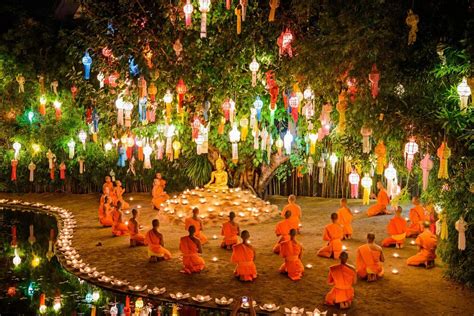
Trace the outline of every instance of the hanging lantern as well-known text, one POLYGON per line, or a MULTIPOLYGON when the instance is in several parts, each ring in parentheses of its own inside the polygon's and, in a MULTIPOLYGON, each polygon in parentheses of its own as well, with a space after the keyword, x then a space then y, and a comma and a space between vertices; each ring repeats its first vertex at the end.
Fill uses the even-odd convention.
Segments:
POLYGON ((184 79, 179 79, 178 83, 176 86, 176 91, 178 95, 178 112, 181 113, 183 105, 184 96, 187 91, 187 88, 183 80, 184 79))
POLYGON ((408 38, 408 45, 413 45, 415 42, 417 37, 418 27, 419 17, 411 10, 413 9, 409 9, 408 12, 405 22, 410 28, 408 38))
POLYGON ((166 127, 166 130, 165 135, 167 139, 166 140, 166 144, 165 153, 169 160, 173 160, 172 141, 172 137, 174 136, 176 127, 174 126, 176 125, 171 124, 166 127))
POLYGON ((119 78, 119 73, 117 72, 113 72, 115 73, 110 74, 107 79, 107 83, 110 87, 115 88, 117 86, 117 82, 116 82, 119 78))
POLYGON ((369 173, 365 173, 365 174, 361 181, 361 184, 364 189, 363 198, 363 205, 368 205, 369 203, 371 189, 373 181, 372 180, 368 174, 369 173))
POLYGON ((433 167, 433 162, 431 158, 429 153, 426 153, 424 157, 420 162, 420 166, 422 170, 422 188, 424 192, 428 188, 429 174, 431 170, 433 167))
POLYGON ((156 85, 152 82, 151 82, 148 88, 148 95, 150 96, 150 100, 151 102, 155 102, 156 100, 157 89, 156 85))
POLYGON ((236 16, 237 17, 236 30, 237 35, 241 34, 242 15, 242 11, 241 6, 236 6, 234 13, 236 16))
POLYGON ((351 198, 358 198, 358 187, 360 179, 360 177, 358 173, 353 169, 349 176, 349 182, 351 186, 351 198))
POLYGON ((331 167, 331 170, 334 175, 335 172, 335 166, 338 160, 338 158, 334 152, 330 155, 329 159, 331 167))
POLYGON ((209 0, 199 0, 199 9, 201 13, 201 28, 200 37, 202 38, 206 38, 207 36, 207 25, 206 27, 207 21, 207 12, 209 12, 211 1, 209 0))
POLYGON ((260 132, 258 128, 258 126, 252 130, 252 135, 254 139, 253 145, 254 143, 254 149, 257 150, 259 149, 259 138, 260 132))
POLYGON ((36 168, 36 164, 32 163, 34 162, 32 160, 28 166, 29 174, 29 181, 32 182, 34 181, 34 172, 36 168))
POLYGON ((389 163, 387 168, 385 169, 384 174, 385 177, 387 181, 387 191, 390 196, 392 196, 396 194, 398 183, 397 176, 397 172, 392 163, 389 163))
POLYGON ((137 311, 135 312, 139 312, 144 306, 144 303, 142 298, 138 298, 135 302, 135 308, 139 310, 137 311))
POLYGON ((163 98, 163 100, 166 106, 166 115, 168 122, 171 118, 171 104, 173 100, 173 96, 170 91, 169 89, 168 89, 163 98))
POLYGON ((199 117, 196 115, 195 114, 192 124, 192 139, 195 140, 198 138, 201 125, 201 121, 199 117))
POLYGON ((13 264, 16 266, 20 265, 22 260, 21 261, 21 257, 19 257, 17 247, 16 249, 15 247, 14 252, 13 264))
POLYGON ((312 156, 309 156, 307 160, 307 167, 309 176, 312 176, 313 175, 314 165, 314 158, 313 160, 312 156))
POLYGON ((261 113, 261 111, 263 107, 263 102, 260 97, 261 96, 257 96, 255 101, 254 101, 253 105, 256 111, 257 119, 260 122, 262 118, 261 113))
POLYGON ((250 70, 252 73, 252 87, 254 87, 256 86, 257 78, 257 73, 260 67, 260 64, 256 61, 255 56, 249 66, 250 70))
POLYGON ((277 44, 279 47, 279 55, 281 56, 287 54, 291 58, 293 55, 292 45, 294 38, 293 34, 290 29, 286 29, 281 33, 277 40, 277 44))
POLYGON ((226 98, 222 105, 222 109, 224 116, 226 122, 229 121, 230 115, 231 102, 234 102, 231 99, 227 98, 226 98))
POLYGON ((284 144, 286 155, 290 155, 291 153, 291 148, 293 140, 293 137, 289 130, 288 129, 284 137, 284 144))
POLYGON ((270 22, 274 22, 275 20, 276 9, 278 8, 280 4, 280 0, 270 0, 270 4, 269 2, 270 7, 270 11, 268 21, 270 22))
POLYGON ((61 298, 59 294, 57 294, 54 300, 53 305, 53 309, 57 314, 61 308, 61 298))
POLYGON ((238 143, 240 140, 241 134, 237 127, 237 124, 234 124, 233 127, 229 133, 229 139, 232 144, 232 162, 235 164, 237 164, 238 160, 238 143))
POLYGON ((121 92, 117 98, 115 102, 115 105, 117 109, 117 125, 119 126, 123 126, 124 124, 124 104, 123 95, 121 92))
POLYGON ((405 144, 404 155, 406 166, 409 172, 411 172, 413 164, 414 155, 418 152, 418 145, 415 141, 415 137, 410 137, 409 142, 405 144))
POLYGON ((372 134, 372 129, 369 127, 363 126, 360 132, 363 138, 362 145, 363 143, 363 153, 370 153, 371 149, 371 146, 370 137, 372 134))
POLYGON ((108 142, 104 145, 104 149, 106 153, 110 151, 112 148, 113 147, 111 143, 109 142, 108 142))
POLYGON ((84 67, 84 78, 85 80, 89 80, 90 78, 90 73, 91 69, 92 59, 89 54, 88 51, 86 51, 82 59, 82 63, 84 67))
POLYGON ((318 139, 318 134, 311 132, 308 137, 309 137, 310 145, 310 155, 314 155, 316 152, 316 143, 318 139))
POLYGON ((451 151, 446 142, 444 140, 441 145, 437 150, 437 155, 440 160, 440 164, 438 174, 438 178, 441 179, 448 179, 449 175, 448 174, 448 159, 449 159, 451 155, 451 151))
POLYGON ((40 296, 39 310, 40 314, 45 314, 47 310, 46 301, 45 303, 46 298, 44 293, 43 292, 40 296))
POLYGON ((469 97, 471 94, 471 89, 468 84, 467 81, 466 77, 463 77, 462 81, 461 82, 457 87, 457 91, 460 98, 460 106, 461 110, 465 110, 467 108, 468 104, 469 97))
POLYGON ((174 154, 173 158, 176 159, 178 159, 180 154, 180 151, 182 147, 181 143, 177 140, 175 140, 172 145, 173 149, 173 154, 174 154))
POLYGON ((69 159, 73 159, 74 158, 75 150, 75 144, 76 144, 74 140, 72 138, 67 144, 67 145, 69 149, 69 159))
POLYGON ((86 150, 86 146, 85 144, 87 137, 87 135, 85 131, 83 130, 81 130, 78 135, 78 137, 82 144, 83 148, 83 150, 86 150))
POLYGON ((139 67, 136 63, 134 57, 131 55, 130 55, 128 60, 129 66, 129 72, 132 77, 136 77, 139 75, 140 71, 139 72, 139 67))
POLYGON ((153 56, 153 52, 151 48, 150 47, 149 43, 146 43, 146 44, 143 50, 143 56, 146 62, 148 68, 151 69, 153 68, 153 64, 152 60, 153 56))
POLYGON ((337 130, 338 134, 343 135, 345 131, 346 124, 346 120, 345 113, 347 109, 347 104, 346 91, 342 90, 339 95, 338 98, 338 102, 336 105, 336 110, 337 110, 339 114, 339 118, 337 130))
POLYGON ((44 116, 46 113, 46 104, 47 100, 45 96, 46 95, 42 95, 39 100, 40 104, 38 112, 42 115, 44 116))
POLYGON ((134 106, 132 102, 128 101, 125 101, 123 104, 124 118, 124 125, 126 128, 130 128, 131 126, 131 119, 132 111, 134 106))
POLYGON ((386 164, 386 148, 384 144, 383 140, 379 140, 379 141, 375 148, 375 154, 377 157, 377 162, 376 171, 377 175, 382 175, 386 164))
POLYGON ((369 79, 371 88, 371 92, 373 99, 376 99, 378 95, 379 91, 379 88, 378 83, 380 79, 380 74, 375 63, 372 65, 372 69, 370 73, 369 74, 369 79))
POLYGON ((61 105, 62 105, 60 101, 56 100, 53 103, 53 105, 55 109, 55 114, 56 120, 60 120, 61 118, 61 105))
POLYGON ((248 118, 244 117, 240 119, 241 135, 241 141, 246 141, 247 136, 248 134, 248 130, 249 122, 248 118))
POLYGON ((248 4, 248 0, 240 0, 240 5, 242 9, 242 21, 245 21, 246 19, 246 13, 248 4))
POLYGON ((185 5, 184 5, 183 9, 185 16, 185 24, 187 28, 191 27, 192 23, 191 17, 192 17, 193 10, 193 6, 190 1, 191 0, 187 0, 185 5))
POLYGON ((12 146, 14 150, 14 159, 18 159, 19 158, 19 154, 22 146, 20 143, 16 142, 14 142, 12 146))
POLYGON ((283 141, 280 136, 279 134, 277 141, 276 139, 275 144, 275 145, 277 149, 278 155, 282 155, 282 150, 284 143, 283 145, 283 141))
POLYGON ((328 136, 330 132, 331 123, 331 119, 330 115, 332 111, 333 106, 329 103, 324 103, 326 104, 323 104, 320 116, 321 128, 324 135, 324 136, 328 136))
POLYGON ((300 100, 294 91, 289 98, 289 102, 291 113, 291 114, 295 123, 298 121, 298 112, 300 100))
POLYGON ((324 170, 326 167, 326 163, 324 159, 323 155, 321 155, 320 160, 319 160, 317 165, 318 169, 318 183, 322 184, 324 181, 324 170))
POLYGON ((151 155, 153 150, 151 146, 147 143, 143 149, 144 161, 143 168, 146 169, 150 169, 152 168, 150 158, 151 155))
POLYGON ((12 160, 11 161, 11 179, 12 181, 16 181, 17 179, 17 172, 18 160, 14 159, 12 160))

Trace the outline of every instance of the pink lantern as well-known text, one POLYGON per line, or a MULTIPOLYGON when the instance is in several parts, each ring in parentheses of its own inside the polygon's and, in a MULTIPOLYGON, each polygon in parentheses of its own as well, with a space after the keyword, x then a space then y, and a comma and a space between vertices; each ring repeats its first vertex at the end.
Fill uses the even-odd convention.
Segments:
POLYGON ((190 27, 192 23, 191 18, 193 10, 193 6, 190 1, 191 0, 187 0, 186 5, 184 5, 183 10, 185 14, 185 23, 186 27, 190 27))
POLYGON ((231 102, 233 102, 233 101, 227 98, 222 105, 222 109, 224 113, 225 121, 228 121, 230 117, 230 110, 232 106, 231 102))
POLYGON ((380 74, 375 63, 372 65, 372 69, 370 73, 369 74, 369 79, 371 88, 371 92, 372 96, 374 99, 377 98, 379 91, 378 83, 380 78, 380 74))
POLYGON ((415 139, 414 137, 409 137, 409 142, 405 144, 404 157, 405 157, 406 165, 407 169, 411 172, 413 164, 414 156, 418 151, 418 144, 416 144, 415 139))
POLYGON ((433 162, 431 158, 429 153, 426 153, 424 157, 420 162, 420 166, 422 170, 423 175, 422 176, 422 185, 423 191, 426 191, 427 187, 428 187, 429 175, 430 172, 433 167, 433 162))
POLYGON ((358 173, 353 169, 349 176, 349 182, 351 186, 351 198, 358 198, 358 187, 360 179, 360 177, 358 173))

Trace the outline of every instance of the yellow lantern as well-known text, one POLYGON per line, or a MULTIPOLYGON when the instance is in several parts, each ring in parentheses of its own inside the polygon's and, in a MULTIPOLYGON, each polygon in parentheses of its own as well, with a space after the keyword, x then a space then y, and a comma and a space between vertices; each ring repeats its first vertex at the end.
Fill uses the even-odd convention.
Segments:
POLYGON ((309 134, 310 146, 310 154, 313 155, 315 154, 316 150, 316 143, 318 139, 318 134, 312 132, 309 134))
POLYGON ((175 140, 172 145, 174 154, 174 159, 178 159, 180 154, 181 147, 182 147, 181 143, 177 140, 175 140))
POLYGON ((282 140, 280 136, 279 136, 275 143, 275 145, 277 148, 278 154, 281 155, 282 155, 283 140, 282 140))
POLYGON ((248 133, 249 121, 247 117, 244 117, 240 119, 241 135, 240 133, 241 139, 241 141, 246 141, 246 140, 248 133))
POLYGON ((365 173, 365 174, 361 181, 361 184, 364 189, 363 196, 363 205, 368 205, 369 203, 370 193, 373 181, 367 173, 365 173))

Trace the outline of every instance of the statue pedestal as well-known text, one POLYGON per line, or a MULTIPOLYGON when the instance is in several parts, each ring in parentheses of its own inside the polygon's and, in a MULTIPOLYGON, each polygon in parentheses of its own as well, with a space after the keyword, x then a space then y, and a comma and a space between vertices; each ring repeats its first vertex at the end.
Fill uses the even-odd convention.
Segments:
POLYGON ((249 191, 237 188, 220 190, 200 188, 191 190, 187 190, 163 203, 161 208, 164 214, 168 216, 170 220, 178 223, 184 223, 185 218, 191 216, 193 207, 198 207, 200 211, 199 215, 204 225, 213 226, 219 226, 224 222, 228 220, 228 215, 230 211, 234 211, 236 215, 236 222, 246 225, 257 224, 266 221, 279 215, 277 206, 258 198, 249 191))

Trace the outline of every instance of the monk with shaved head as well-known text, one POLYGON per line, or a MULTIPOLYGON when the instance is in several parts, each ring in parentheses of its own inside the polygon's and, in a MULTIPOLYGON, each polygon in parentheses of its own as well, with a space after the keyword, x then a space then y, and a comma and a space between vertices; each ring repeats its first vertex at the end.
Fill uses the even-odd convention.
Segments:
POLYGON ((325 226, 323 234, 323 240, 327 241, 327 245, 323 247, 318 251, 317 255, 322 257, 338 259, 342 251, 342 244, 341 240, 343 237, 343 229, 338 222, 338 217, 337 213, 331 213, 331 220, 333 222, 325 226))

